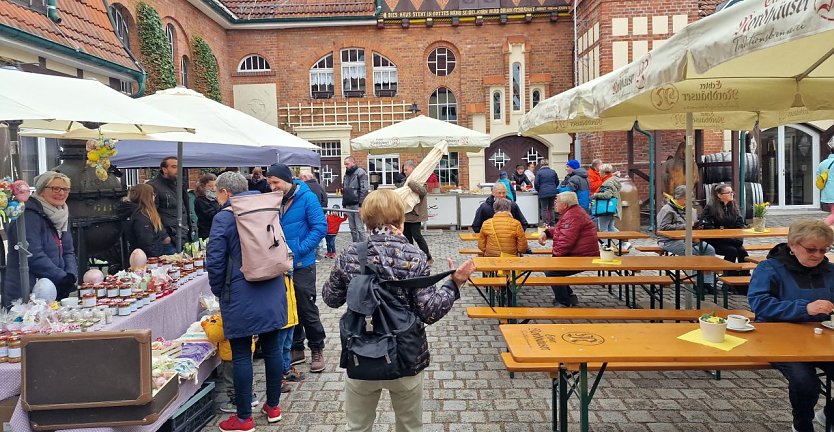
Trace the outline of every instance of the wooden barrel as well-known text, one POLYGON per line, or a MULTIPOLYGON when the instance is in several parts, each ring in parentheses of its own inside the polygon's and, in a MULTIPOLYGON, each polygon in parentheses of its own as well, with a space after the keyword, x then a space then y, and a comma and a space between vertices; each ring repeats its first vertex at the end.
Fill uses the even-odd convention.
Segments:
MULTIPOLYGON (((704 174, 702 181, 705 183, 728 183, 732 181, 732 171, 731 166, 713 166, 705 165, 703 170, 704 174)), ((761 175, 761 169, 758 155, 754 153, 745 153, 744 182, 759 182, 761 175)), ((708 154, 702 156, 702 163, 706 164, 720 162, 727 162, 732 161, 732 156, 730 152, 719 152, 721 153, 708 154)))

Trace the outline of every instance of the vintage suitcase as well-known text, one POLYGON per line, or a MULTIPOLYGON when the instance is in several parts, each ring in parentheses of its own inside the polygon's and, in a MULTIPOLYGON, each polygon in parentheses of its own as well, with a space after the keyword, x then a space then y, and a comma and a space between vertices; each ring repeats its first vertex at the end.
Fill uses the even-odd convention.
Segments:
POLYGON ((24 409, 31 412, 43 410, 58 410, 149 405, 152 400, 151 353, 151 331, 147 329, 113 332, 99 332, 25 336, 22 340, 22 382, 21 403, 24 409))
POLYGON ((179 391, 179 379, 175 377, 162 387, 149 404, 127 406, 74 409, 45 410, 29 412, 30 427, 36 431, 49 431, 61 429, 93 428, 102 427, 115 427, 135 425, 148 425, 157 421, 161 413, 166 409, 177 399, 179 391))

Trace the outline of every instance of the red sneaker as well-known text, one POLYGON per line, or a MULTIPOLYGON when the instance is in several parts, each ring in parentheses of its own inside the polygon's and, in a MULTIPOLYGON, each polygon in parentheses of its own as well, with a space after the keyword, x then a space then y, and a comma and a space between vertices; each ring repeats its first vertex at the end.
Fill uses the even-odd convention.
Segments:
POLYGON ((280 407, 278 406, 273 407, 269 407, 267 403, 263 404, 262 411, 267 417, 267 421, 270 423, 274 423, 280 421, 282 417, 280 407))
POLYGON ((226 432, 255 432, 255 424, 253 419, 251 416, 245 420, 240 420, 235 413, 227 419, 219 423, 219 427, 221 431, 226 432))

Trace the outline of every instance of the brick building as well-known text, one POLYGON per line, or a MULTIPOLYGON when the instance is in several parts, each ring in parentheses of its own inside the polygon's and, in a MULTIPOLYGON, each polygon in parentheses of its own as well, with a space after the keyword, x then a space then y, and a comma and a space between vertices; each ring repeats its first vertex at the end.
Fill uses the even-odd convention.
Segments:
MULTIPOLYGON (((624 65, 663 42, 688 23, 715 12, 717 0, 584 0, 572 2, 561 0, 273 0, 143 0, 158 12, 170 43, 178 85, 192 86, 195 35, 204 38, 216 58, 223 102, 322 146, 322 181, 331 192, 339 186, 343 168, 340 160, 350 153, 349 139, 421 113, 490 134, 492 146, 481 154, 452 154, 437 167, 442 181, 472 188, 523 162, 548 158, 560 172, 568 158, 576 157, 587 163, 597 156, 623 170, 630 159, 633 168, 644 169, 648 159, 645 136, 635 132, 632 155, 624 151, 627 133, 559 134, 532 138, 517 136, 517 120, 541 100, 624 65)), ((55 47, 33 42, 21 33, 43 38, 38 29, 49 29, 57 46, 72 47, 90 37, 58 37, 68 30, 69 19, 57 24, 41 13, 38 22, 19 18, 37 13, 46 0, 1 0, 0 5, 0 56, 8 63, 32 63, 36 57, 49 58, 55 47)), ((142 66, 136 20, 137 0, 99 2, 91 0, 80 2, 58 2, 58 15, 89 17, 107 37, 97 43, 142 66), (102 16, 109 20, 111 28, 103 28, 102 16)), ((95 75, 87 65, 67 62, 55 67, 51 59, 41 66, 54 72, 97 78, 138 96, 144 85, 139 66, 95 75)), ((822 128, 800 125, 767 132, 773 141, 773 156, 785 161, 791 155, 787 135, 808 141, 818 153, 822 128)), ((402 161, 422 154, 355 155, 360 165, 379 175, 378 180, 388 184, 402 161)), ((683 139, 682 132, 656 133, 660 161, 672 154, 683 139)), ((729 148, 730 132, 703 132, 704 154, 729 148)), ((784 188, 774 170, 768 181, 773 192, 784 188)), ((102 58, 91 45, 78 51, 102 58)), ((646 182, 635 180, 642 189, 646 182)))

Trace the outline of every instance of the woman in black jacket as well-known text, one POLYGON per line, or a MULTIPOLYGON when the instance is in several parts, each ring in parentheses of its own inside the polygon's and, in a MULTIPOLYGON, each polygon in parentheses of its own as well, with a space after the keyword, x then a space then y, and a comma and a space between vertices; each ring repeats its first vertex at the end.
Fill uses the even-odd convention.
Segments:
POLYGON ((119 213, 123 220, 124 230, 130 250, 141 249, 149 258, 163 255, 164 245, 171 244, 171 239, 164 228, 154 203, 154 188, 147 184, 139 184, 131 188, 126 199, 120 203, 119 213))
MULTIPOLYGON (((705 207, 695 228, 710 229, 733 229, 746 228, 746 224, 734 200, 734 193, 730 184, 717 184, 713 189, 713 199, 711 204, 705 207)), ((739 238, 725 238, 723 239, 704 239, 707 243, 713 246, 717 255, 723 255, 725 260, 732 262, 743 262, 748 254, 743 245, 743 240, 739 238)))
POLYGON ((222 208, 216 199, 216 188, 215 184, 216 178, 215 174, 208 173, 201 176, 196 187, 195 192, 196 197, 195 202, 195 211, 197 218, 198 238, 203 239, 209 238, 213 217, 222 208))

